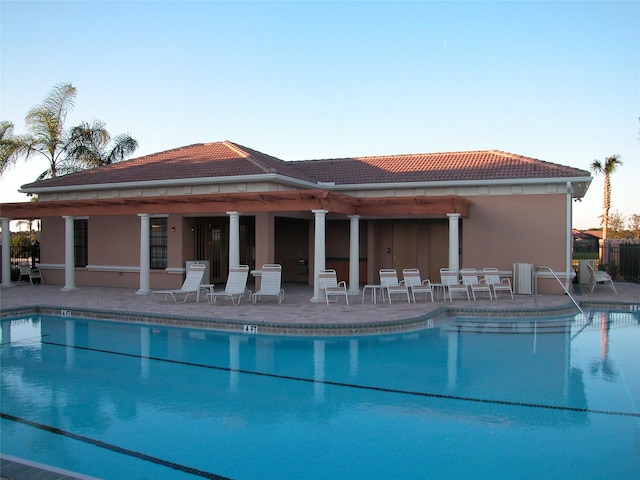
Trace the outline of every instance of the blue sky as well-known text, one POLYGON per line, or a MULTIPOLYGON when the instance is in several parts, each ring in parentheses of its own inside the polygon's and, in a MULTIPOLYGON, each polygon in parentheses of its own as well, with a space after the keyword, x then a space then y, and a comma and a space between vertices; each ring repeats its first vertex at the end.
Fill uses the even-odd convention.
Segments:
MULTIPOLYGON (((612 178, 612 208, 627 216, 640 211, 640 2, 216 2, 212 1, 182 2, 16 2, 1 0, 0 119, 14 121, 17 133, 25 133, 23 118, 29 109, 43 100, 56 83, 71 82, 77 89, 76 106, 67 119, 67 126, 95 119, 103 120, 112 134, 129 133, 140 142, 137 156, 195 143, 230 140, 286 160, 353 156, 497 149, 588 170, 591 161, 620 153, 625 164, 612 178)), ((0 202, 27 200, 17 189, 35 178, 47 164, 35 158, 12 168, 0 181, 0 202)), ((603 179, 595 177, 584 201, 574 205, 574 226, 581 229, 600 225, 603 179)))

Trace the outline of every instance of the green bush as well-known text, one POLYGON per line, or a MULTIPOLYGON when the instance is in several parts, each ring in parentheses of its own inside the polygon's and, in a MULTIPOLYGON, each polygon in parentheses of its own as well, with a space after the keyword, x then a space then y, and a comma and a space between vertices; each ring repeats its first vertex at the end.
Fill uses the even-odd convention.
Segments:
POLYGON ((610 262, 612 263, 606 264, 600 264, 598 269, 601 270, 606 271, 610 276, 613 280, 615 280, 618 274, 619 269, 618 266, 615 261, 610 262))
POLYGON ((599 253, 597 252, 574 252, 573 256, 573 260, 598 260, 599 258, 599 253))

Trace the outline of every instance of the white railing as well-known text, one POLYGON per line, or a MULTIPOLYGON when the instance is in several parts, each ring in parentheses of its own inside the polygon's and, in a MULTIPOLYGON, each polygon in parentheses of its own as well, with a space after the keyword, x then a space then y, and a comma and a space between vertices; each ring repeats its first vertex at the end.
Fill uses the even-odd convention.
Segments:
MULTIPOLYGON (((550 267, 546 266, 539 266, 536 270, 536 274, 540 269, 548 270, 556 280, 558 283, 569 297, 573 303, 585 318, 587 324, 589 324, 591 321, 590 317, 586 314, 574 298, 570 293, 554 271, 550 267)), ((537 287, 535 293, 537 299, 537 287)))

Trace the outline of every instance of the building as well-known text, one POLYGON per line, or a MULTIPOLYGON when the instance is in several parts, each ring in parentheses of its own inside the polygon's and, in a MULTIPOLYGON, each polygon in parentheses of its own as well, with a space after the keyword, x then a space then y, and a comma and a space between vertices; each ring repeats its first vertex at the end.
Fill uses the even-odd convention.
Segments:
MULTIPOLYGON (((314 284, 314 272, 324 268, 335 268, 340 280, 348 280, 350 292, 365 283, 378 283, 378 269, 419 267, 425 277, 438 282, 440 267, 496 267, 509 274, 514 263, 546 265, 567 279, 571 272, 572 201, 583 197, 592 179, 587 171, 496 150, 294 161, 285 161, 228 141, 185 146, 74 174, 24 185, 21 191, 38 196, 39 202, 2 204, 3 231, 10 220, 41 218, 41 268, 49 284, 59 284, 70 290, 84 285, 133 287, 142 294, 154 289, 180 287, 188 260, 208 261, 210 283, 223 283, 230 265, 247 264, 253 269, 267 263, 282 263, 284 281, 314 284)), ((540 291, 560 288, 551 281, 542 281, 540 291)))

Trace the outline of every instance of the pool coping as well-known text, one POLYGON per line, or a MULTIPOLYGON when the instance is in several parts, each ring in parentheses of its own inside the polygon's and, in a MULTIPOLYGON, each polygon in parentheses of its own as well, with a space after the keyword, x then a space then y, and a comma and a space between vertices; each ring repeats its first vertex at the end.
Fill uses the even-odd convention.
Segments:
MULTIPOLYGON (((124 322, 136 324, 187 328, 248 334, 325 336, 347 336, 388 333, 418 330, 433 327, 436 321, 445 318, 460 317, 520 319, 541 318, 562 315, 572 315, 580 312, 570 301, 567 305, 513 309, 475 308, 452 306, 444 306, 427 313, 405 319, 338 323, 316 322, 307 323, 277 322, 266 320, 245 320, 218 318, 206 318, 191 316, 159 314, 155 313, 98 309, 82 307, 70 307, 51 305, 28 305, 0 310, 0 319, 4 320, 27 315, 47 315, 105 321, 124 322)), ((584 310, 607 310, 629 312, 638 302, 593 300, 579 303, 584 310)))

